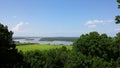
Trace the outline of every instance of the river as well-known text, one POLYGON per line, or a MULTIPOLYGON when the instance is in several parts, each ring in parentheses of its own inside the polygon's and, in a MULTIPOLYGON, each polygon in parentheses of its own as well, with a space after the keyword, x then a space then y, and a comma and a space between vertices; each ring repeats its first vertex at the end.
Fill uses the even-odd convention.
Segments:
POLYGON ((56 40, 52 41, 40 41, 39 42, 40 38, 34 38, 30 39, 14 39, 14 41, 19 41, 21 43, 33 43, 46 44, 52 44, 57 45, 57 44, 70 45, 74 43, 70 41, 54 41, 56 40))

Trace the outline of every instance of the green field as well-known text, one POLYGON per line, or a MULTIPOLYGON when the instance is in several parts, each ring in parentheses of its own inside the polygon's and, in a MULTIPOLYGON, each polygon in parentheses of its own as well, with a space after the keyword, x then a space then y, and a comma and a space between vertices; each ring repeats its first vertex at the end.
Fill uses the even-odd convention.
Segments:
MULTIPOLYGON (((20 45, 15 47, 19 50, 17 51, 21 51, 24 52, 31 51, 38 50, 42 51, 47 50, 58 48, 62 48, 61 47, 66 45, 56 45, 44 44, 34 44, 30 45, 20 45)), ((69 48, 71 51, 72 47, 73 46, 66 46, 68 50, 69 48)))

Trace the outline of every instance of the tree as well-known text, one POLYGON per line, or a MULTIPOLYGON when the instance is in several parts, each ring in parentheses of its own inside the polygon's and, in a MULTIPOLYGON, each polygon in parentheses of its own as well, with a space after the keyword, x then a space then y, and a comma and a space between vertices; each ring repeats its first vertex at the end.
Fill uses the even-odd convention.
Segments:
POLYGON ((23 58, 21 54, 18 53, 16 47, 15 49, 16 46, 13 41, 12 38, 13 32, 8 30, 8 27, 3 25, 4 24, 0 24, 0 66, 1 68, 5 68, 10 67, 8 68, 12 67, 11 68, 15 67, 15 66, 20 64, 21 61, 22 63, 22 58, 23 58))
POLYGON ((112 56, 112 58, 116 60, 119 56, 120 59, 120 32, 116 34, 116 36, 113 41, 113 45, 111 46, 112 50, 111 52, 112 56))
POLYGON ((90 32, 89 34, 85 34, 81 35, 79 39, 75 42, 73 44, 73 50, 75 53, 69 56, 71 57, 68 57, 68 67, 70 64, 70 67, 74 68, 78 67, 85 68, 91 67, 89 68, 112 68, 116 67, 116 68, 120 66, 119 62, 120 63, 119 59, 120 61, 120 34, 119 32, 115 38, 108 37, 106 34, 100 34, 97 32, 90 32), (77 64, 78 63, 80 64, 77 64))
POLYGON ((44 68, 64 68, 67 61, 67 59, 68 53, 67 55, 68 52, 66 47, 64 45, 62 48, 49 50, 46 54, 46 64, 44 68))
MULTIPOLYGON (((90 32, 89 34, 85 34, 84 36, 84 34, 80 36, 80 37, 75 43, 74 41, 73 48, 76 52, 82 52, 84 54, 88 55, 90 54, 88 53, 96 52, 94 51, 96 47, 98 47, 99 42, 100 38, 99 36, 101 36, 96 32, 90 32), (93 51, 93 49, 94 49, 94 50, 93 51)), ((91 53, 90 56, 91 55, 92 55, 91 53)), ((95 54, 93 54, 93 55, 94 55, 95 54)))
POLYGON ((94 57, 98 56, 107 60, 111 59, 109 57, 108 59, 109 46, 110 46, 112 42, 112 38, 107 36, 106 34, 101 34, 101 35, 97 32, 90 32, 89 34, 81 35, 79 39, 75 42, 74 41, 73 48, 74 51, 83 53, 85 55, 94 57))
POLYGON ((90 62, 89 57, 82 54, 83 53, 77 52, 70 52, 68 56, 67 64, 66 64, 65 68, 90 68, 90 64, 91 66, 90 62))
POLYGON ((46 61, 45 53, 41 51, 37 50, 33 51, 30 51, 25 53, 24 56, 25 65, 23 66, 26 68, 44 68, 46 61))
MULTIPOLYGON (((120 16, 118 16, 120 15, 116 16, 115 20, 116 22, 114 23, 119 24, 120 22, 120 16)), ((118 4, 118 8, 120 8, 120 0, 117 0, 118 4)))
POLYGON ((120 0, 117 0, 118 4, 119 2, 118 8, 120 8, 120 0))

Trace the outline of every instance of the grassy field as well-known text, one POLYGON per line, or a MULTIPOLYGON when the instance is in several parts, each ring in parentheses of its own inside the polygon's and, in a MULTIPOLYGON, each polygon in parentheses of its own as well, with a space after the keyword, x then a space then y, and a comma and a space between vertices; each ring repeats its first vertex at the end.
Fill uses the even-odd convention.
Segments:
MULTIPOLYGON (((60 48, 64 45, 55 45, 43 44, 34 44, 30 45, 20 45, 15 47, 19 50, 18 51, 26 52, 29 51, 39 50, 41 51, 48 50, 58 48, 60 48)), ((67 49, 72 49, 72 46, 67 46, 66 45, 67 49)))

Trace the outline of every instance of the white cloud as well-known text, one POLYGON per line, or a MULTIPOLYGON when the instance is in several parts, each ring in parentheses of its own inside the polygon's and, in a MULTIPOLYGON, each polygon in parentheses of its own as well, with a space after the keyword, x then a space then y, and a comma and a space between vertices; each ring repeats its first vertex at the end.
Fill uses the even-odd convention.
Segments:
POLYGON ((98 27, 97 26, 102 24, 109 23, 113 22, 113 20, 90 20, 86 22, 85 25, 86 26, 92 28, 98 27))
POLYGON ((12 28, 13 33, 14 32, 18 32, 23 25, 30 24, 26 22, 19 22, 16 26, 12 28))

